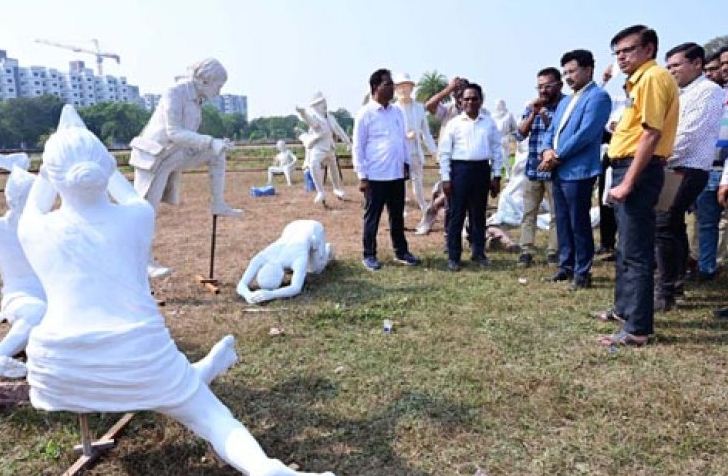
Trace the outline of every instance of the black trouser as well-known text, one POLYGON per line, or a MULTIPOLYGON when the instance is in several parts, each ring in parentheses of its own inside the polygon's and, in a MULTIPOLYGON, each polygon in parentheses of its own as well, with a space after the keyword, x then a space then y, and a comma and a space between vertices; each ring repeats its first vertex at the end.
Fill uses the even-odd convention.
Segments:
POLYGON ((464 161, 452 160, 451 165, 451 181, 452 191, 449 202, 448 211, 447 240, 449 260, 459 262, 461 257, 462 249, 462 230, 467 212, 470 224, 470 235, 473 258, 479 258, 484 256, 485 235, 485 214, 490 183, 490 165, 488 160, 474 161, 464 161))
POLYGON ((405 200, 405 179, 399 179, 388 181, 369 181, 366 196, 365 210, 363 220, 363 257, 376 257, 377 247, 376 237, 382 212, 386 204, 389 220, 390 234, 396 257, 402 256, 408 252, 408 247, 404 232, 404 220, 403 216, 405 200))
POLYGON ((656 217, 655 253, 657 265, 657 274, 655 284, 655 291, 658 296, 668 299, 673 299, 675 294, 675 286, 685 273, 689 249, 688 239, 686 231, 685 216, 686 212, 695 202, 698 196, 706 186, 708 178, 708 172, 704 170, 691 168, 676 168, 675 170, 683 175, 673 203, 668 211, 658 211, 656 217))
POLYGON ((614 211, 612 207, 603 205, 602 200, 605 187, 605 176, 606 170, 610 163, 608 155, 604 154, 602 158, 602 172, 599 176, 598 182, 600 218, 599 226, 600 230, 600 245, 605 248, 611 249, 615 249, 617 226, 614 211))

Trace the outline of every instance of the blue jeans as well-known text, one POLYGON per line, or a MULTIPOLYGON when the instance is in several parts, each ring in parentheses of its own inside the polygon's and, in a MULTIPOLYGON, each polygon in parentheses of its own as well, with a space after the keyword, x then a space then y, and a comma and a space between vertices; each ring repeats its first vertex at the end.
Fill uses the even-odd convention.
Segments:
POLYGON ((596 177, 579 180, 561 180, 555 175, 553 182, 553 190, 559 253, 559 268, 569 274, 573 274, 576 281, 587 278, 590 273, 593 261, 594 251, 594 243, 590 217, 591 199, 592 192, 596 177))
MULTIPOLYGON (((657 203, 664 180, 663 164, 658 160, 654 160, 645 167, 637 179, 633 189, 624 202, 615 204, 615 216, 617 221, 618 239, 616 250, 616 274, 614 300, 614 308, 616 313, 625 319, 624 330, 631 334, 643 336, 653 334, 654 308, 654 284, 656 216, 654 208, 657 203)), ((616 161, 613 165, 613 186, 619 185, 623 180, 627 170, 626 161, 616 161)))
POLYGON ((699 255, 698 262, 699 272, 707 274, 714 274, 717 269, 716 255, 719 238, 719 223, 722 211, 720 206, 717 201, 717 191, 721 176, 723 170, 711 170, 708 183, 696 200, 698 231, 699 255))

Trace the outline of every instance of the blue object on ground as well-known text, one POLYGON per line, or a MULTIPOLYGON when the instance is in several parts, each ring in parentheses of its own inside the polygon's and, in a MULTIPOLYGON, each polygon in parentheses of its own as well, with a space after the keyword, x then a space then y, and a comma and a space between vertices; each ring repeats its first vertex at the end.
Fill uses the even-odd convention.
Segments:
POLYGON ((250 188, 250 196, 254 197, 271 196, 276 194, 275 188, 271 185, 266 185, 268 186, 256 187, 254 186, 250 188))

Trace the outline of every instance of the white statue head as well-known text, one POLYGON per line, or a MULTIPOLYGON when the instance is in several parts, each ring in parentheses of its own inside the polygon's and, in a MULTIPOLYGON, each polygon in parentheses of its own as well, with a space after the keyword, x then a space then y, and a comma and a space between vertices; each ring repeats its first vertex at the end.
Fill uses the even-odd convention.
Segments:
POLYGON ((496 109, 495 107, 496 112, 504 114, 507 112, 506 102, 502 99, 498 99, 496 102, 496 109))
POLYGON ((72 105, 66 105, 63 109, 57 130, 46 142, 43 155, 41 172, 49 179, 63 199, 72 194, 82 199, 94 199, 100 194, 105 193, 108 181, 116 166, 115 160, 96 136, 88 130, 72 105))
POLYGON ((35 179, 34 175, 15 165, 12 170, 5 185, 5 196, 8 209, 21 211, 24 207, 31 187, 35 179))
POLYGON ((399 73, 394 75, 393 81, 395 86, 395 94, 398 99, 411 99, 415 84, 407 73, 399 73))
POLYGON ((319 115, 325 116, 327 112, 327 102, 325 96, 320 92, 316 92, 312 98, 309 104, 315 112, 316 111, 319 115))
POLYGON ((189 68, 195 88, 199 96, 209 100, 219 95, 222 87, 227 80, 227 73, 225 69, 218 60, 212 58, 208 58, 194 64, 189 68))
POLYGON ((278 150, 278 151, 282 153, 286 151, 287 150, 287 146, 285 141, 283 140, 278 140, 276 143, 276 147, 278 150))
POLYGON ((270 290, 276 289, 281 286, 285 273, 283 266, 279 263, 272 261, 268 261, 259 269, 256 278, 257 283, 261 289, 270 290))

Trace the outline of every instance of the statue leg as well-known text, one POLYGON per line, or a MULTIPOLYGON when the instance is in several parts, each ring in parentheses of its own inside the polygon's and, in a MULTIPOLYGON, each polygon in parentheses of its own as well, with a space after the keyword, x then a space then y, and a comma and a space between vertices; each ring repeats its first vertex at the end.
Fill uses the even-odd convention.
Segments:
POLYGON ((323 187, 324 171, 323 166, 326 155, 324 152, 313 149, 309 153, 311 177, 312 177, 317 193, 313 203, 319 203, 324 201, 325 197, 324 186, 323 187))
POLYGON ((270 185, 272 184, 273 176, 273 171, 272 167, 269 167, 267 170, 267 174, 268 178, 267 180, 267 184, 270 185))
POLYGON ((231 216, 236 217, 242 215, 242 210, 230 207, 224 200, 225 180, 225 153, 213 154, 206 157, 208 165, 208 171, 210 182, 210 188, 212 200, 211 210, 214 215, 225 216, 231 216))
POLYGON ((337 162, 335 154, 333 152, 328 155, 326 160, 333 187, 333 193, 337 198, 341 199, 345 196, 345 192, 342 185, 341 174, 337 162))
POLYGON ((156 409, 162 413, 175 419, 202 438, 208 441, 219 456, 236 469, 250 476, 292 476, 307 475, 316 473, 300 473, 285 466, 281 461, 268 457, 255 439, 243 425, 233 417, 229 409, 222 404, 206 385, 201 384, 195 394, 183 404, 175 407, 156 409))
POLYGON ((410 156, 410 174, 412 185, 413 193, 420 209, 423 213, 427 207, 427 202, 425 198, 423 179, 424 170, 423 159, 419 154, 410 156))
POLYGON ((235 351, 235 338, 231 335, 227 335, 214 345, 207 356, 192 365, 195 370, 202 381, 208 385, 219 375, 226 371, 237 362, 238 358, 235 351))

